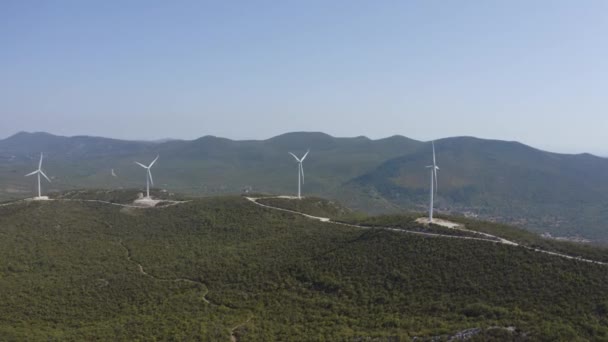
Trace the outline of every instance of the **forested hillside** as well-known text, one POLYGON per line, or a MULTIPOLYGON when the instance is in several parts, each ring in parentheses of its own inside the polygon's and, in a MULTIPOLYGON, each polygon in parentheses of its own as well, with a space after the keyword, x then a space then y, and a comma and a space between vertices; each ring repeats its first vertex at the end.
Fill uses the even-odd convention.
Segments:
MULTIPOLYGON (((436 198, 437 206, 446 213, 457 213, 514 224, 539 232, 550 232, 554 235, 571 236, 579 235, 598 240, 608 239, 608 160, 590 155, 565 155, 540 151, 518 143, 467 138, 453 138, 436 141, 437 157, 440 165, 438 191, 436 198)), ((425 210, 428 197, 428 175, 424 166, 430 162, 431 148, 426 146, 415 153, 396 158, 384 163, 373 171, 353 180, 352 184, 378 194, 389 201, 409 210, 425 210)))
POLYGON ((80 201, 74 194, 71 201, 23 202, 0 207, 0 336, 7 340, 140 340, 167 339, 229 341, 231 336, 239 341, 291 340, 298 341, 329 341, 403 338, 449 336, 466 329, 479 328, 477 339, 579 340, 608 339, 608 274, 606 266, 541 254, 523 248, 480 241, 427 237, 377 229, 360 229, 308 219, 299 215, 265 208, 239 197, 221 197, 196 200, 162 208, 138 209, 80 201))

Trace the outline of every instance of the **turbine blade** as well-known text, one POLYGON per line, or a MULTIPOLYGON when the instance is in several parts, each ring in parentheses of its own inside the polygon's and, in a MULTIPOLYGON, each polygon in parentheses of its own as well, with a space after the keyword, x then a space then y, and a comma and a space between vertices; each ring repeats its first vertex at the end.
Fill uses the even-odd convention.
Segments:
POLYGON ((293 156, 296 160, 298 162, 300 162, 300 159, 294 154, 292 152, 288 152, 289 154, 293 156))
POLYGON ((304 174, 303 165, 300 161, 300 170, 302 177, 302 184, 304 184, 305 183, 304 178, 304 174))
POLYGON ((150 169, 148 169, 148 175, 150 179, 151 185, 154 185, 154 183, 150 169))
POLYGON ((43 153, 41 152, 39 163, 39 165, 38 169, 40 170, 42 165, 43 159, 43 153))
POLYGON ((47 175, 41 170, 40 169, 40 174, 44 176, 44 179, 45 177, 50 184, 51 182, 51 181, 47 175))
POLYGON ((39 167, 37 168, 41 169, 42 164, 43 160, 43 153, 41 152, 39 163, 39 167))
POLYGON ((436 163, 436 159, 435 152, 434 141, 432 142, 433 158, 433 164, 435 167, 436 163))
POLYGON ((34 175, 38 173, 39 171, 37 170, 35 171, 34 171, 24 176, 26 177, 34 175))
POLYGON ((142 164, 138 162, 133 162, 140 166, 146 169, 148 169, 148 167, 147 166, 142 164))
POLYGON ((307 151, 301 159, 301 161, 305 161, 304 160, 307 156, 309 154, 310 150, 308 149, 307 151))
POLYGON ((149 168, 151 168, 155 163, 158 159, 159 157, 159 155, 157 155, 157 156, 151 163, 148 167, 149 168))

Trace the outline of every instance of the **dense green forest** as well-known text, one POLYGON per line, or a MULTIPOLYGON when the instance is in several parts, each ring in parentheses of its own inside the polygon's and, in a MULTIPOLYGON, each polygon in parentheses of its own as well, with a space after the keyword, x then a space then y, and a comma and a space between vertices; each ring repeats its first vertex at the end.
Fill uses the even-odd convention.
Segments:
MULTIPOLYGON (((311 220, 295 214, 263 208, 241 197, 217 197, 197 200, 169 207, 146 209, 123 208, 100 203, 69 201, 25 202, 0 207, 0 335, 2 340, 178 340, 229 341, 231 336, 239 341, 391 341, 450 336, 467 329, 481 329, 474 339, 565 341, 608 340, 608 267, 541 254, 523 248, 479 241, 425 237, 378 229, 361 229, 311 220)), ((466 227, 477 229, 471 221, 466 227)))

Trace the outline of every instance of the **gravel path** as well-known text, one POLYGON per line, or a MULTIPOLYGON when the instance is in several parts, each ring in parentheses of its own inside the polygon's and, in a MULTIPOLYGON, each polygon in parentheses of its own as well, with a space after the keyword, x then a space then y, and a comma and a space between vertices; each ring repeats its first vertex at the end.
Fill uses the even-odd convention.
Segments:
POLYGON ((377 229, 386 230, 409 234, 420 235, 430 237, 469 240, 482 241, 492 243, 498 243, 515 247, 524 248, 536 252, 558 257, 585 262, 601 265, 608 265, 608 263, 604 262, 577 257, 561 253, 548 251, 536 248, 528 247, 500 237, 485 233, 469 230, 461 227, 455 228, 450 228, 482 235, 488 238, 481 238, 461 236, 422 232, 388 227, 374 227, 351 224, 335 221, 328 218, 320 217, 315 216, 291 210, 272 206, 257 202, 261 199, 272 198, 278 198, 276 197, 266 197, 260 198, 250 197, 246 197, 246 199, 255 204, 268 209, 282 211, 306 217, 310 219, 317 220, 321 222, 328 223, 361 229, 377 229))

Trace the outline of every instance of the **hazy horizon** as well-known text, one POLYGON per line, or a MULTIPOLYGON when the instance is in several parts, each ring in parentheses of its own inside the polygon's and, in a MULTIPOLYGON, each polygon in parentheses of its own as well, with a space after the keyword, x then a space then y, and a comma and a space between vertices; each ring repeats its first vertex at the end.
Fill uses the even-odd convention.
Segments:
POLYGON ((4 48, 0 60, 0 116, 3 120, 0 136, 7 137, 20 131, 43 131, 64 136, 87 135, 131 140, 194 139, 208 134, 237 140, 263 139, 293 131, 318 131, 339 137, 366 136, 375 140, 397 134, 423 141, 456 136, 467 136, 520 142, 550 152, 608 154, 604 131, 608 125, 607 104, 603 90, 608 86, 608 48, 604 42, 608 26, 608 3, 600 1, 575 2, 555 1, 492 3, 477 1, 450 3, 436 1, 382 2, 346 1, 291 3, 268 2, 206 3, 188 0, 177 4, 162 2, 36 2, 8 1, 0 4, 0 43, 4 48))
MULTIPOLYGON (((316 131, 292 131, 266 137, 256 138, 243 138, 241 139, 215 135, 211 134, 203 135, 191 138, 177 138, 169 137, 149 139, 137 139, 119 138, 108 136, 82 134, 68 135, 56 134, 52 132, 42 131, 20 131, 4 137, 0 137, 0 141, 6 139, 20 133, 27 133, 32 134, 41 133, 70 138, 70 137, 83 136, 95 138, 106 138, 127 141, 153 142, 178 141, 190 141, 207 136, 213 136, 219 138, 224 138, 236 141, 262 141, 286 134, 299 133, 318 133, 327 134, 335 138, 351 138, 364 137, 373 140, 379 140, 396 136, 400 136, 423 142, 429 142, 432 140, 427 140, 415 139, 406 135, 398 134, 382 137, 370 137, 363 134, 358 135, 346 136, 334 135, 326 132, 316 131)), ((473 138, 487 140, 497 140, 509 142, 518 142, 533 148, 539 149, 547 152, 569 154, 576 154, 589 153, 596 156, 608 158, 608 153, 604 154, 598 154, 585 151, 575 152, 561 151, 546 149, 515 140, 501 140, 488 137, 466 136, 462 135, 460 136, 448 136, 435 139, 435 141, 454 138, 473 138)))

